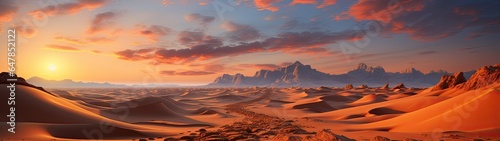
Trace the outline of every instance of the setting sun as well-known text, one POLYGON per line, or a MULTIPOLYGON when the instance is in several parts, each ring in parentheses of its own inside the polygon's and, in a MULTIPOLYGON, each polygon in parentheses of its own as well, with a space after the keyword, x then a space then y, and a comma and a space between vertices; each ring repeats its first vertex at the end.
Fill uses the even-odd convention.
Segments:
POLYGON ((56 70, 56 66, 54 65, 50 65, 49 68, 50 71, 55 71, 56 70))

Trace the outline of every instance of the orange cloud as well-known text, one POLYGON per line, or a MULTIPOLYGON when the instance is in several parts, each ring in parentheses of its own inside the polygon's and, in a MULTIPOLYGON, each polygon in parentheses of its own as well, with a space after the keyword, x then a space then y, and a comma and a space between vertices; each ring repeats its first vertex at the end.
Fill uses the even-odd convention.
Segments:
POLYGON ((403 12, 407 12, 418 11, 422 10, 425 5, 424 0, 398 0, 400 1, 382 0, 373 1, 371 0, 361 0, 357 3, 350 7, 346 14, 350 15, 352 17, 357 20, 375 20, 383 22, 388 22, 392 20, 392 16, 400 14, 403 12))
POLYGON ((176 75, 189 76, 193 76, 208 75, 215 74, 215 72, 203 71, 177 71, 168 70, 164 71, 161 71, 160 74, 167 75, 176 75))
POLYGON ((315 4, 318 2, 315 0, 294 0, 289 4, 293 6, 293 5, 298 4, 315 4))
POLYGON ((73 44, 82 45, 87 43, 84 41, 82 41, 78 39, 68 37, 58 36, 53 38, 57 41, 59 41, 73 44))
POLYGON ((338 1, 336 0, 323 0, 323 2, 319 5, 317 6, 318 10, 320 8, 322 8, 333 5, 338 1))
POLYGON ((200 25, 205 27, 206 26, 215 20, 215 17, 202 15, 197 13, 191 13, 193 14, 188 14, 183 17, 187 20, 185 21, 192 22, 196 22, 200 25))
POLYGON ((81 11, 86 10, 90 10, 104 6, 109 0, 78 0, 77 2, 67 3, 55 5, 51 5, 44 7, 40 9, 34 10, 28 13, 31 15, 35 18, 40 19, 44 18, 45 16, 49 16, 62 15, 79 13, 81 11))
POLYGON ((78 52, 82 50, 80 49, 75 47, 67 46, 58 45, 50 44, 51 45, 47 45, 46 48, 55 50, 60 51, 74 52, 78 52))
POLYGON ((115 52, 119 59, 135 61, 146 60, 151 60, 153 64, 182 64, 191 62, 200 61, 223 57, 262 52, 277 52, 279 51, 294 54, 306 54, 321 55, 326 54, 330 55, 332 52, 325 48, 325 45, 331 44, 340 41, 357 39, 360 36, 365 36, 355 31, 349 31, 337 32, 288 32, 280 34, 277 36, 268 38, 262 41, 256 41, 247 43, 243 42, 239 42, 238 44, 225 45, 216 37, 217 44, 213 44, 213 40, 198 42, 191 42, 191 46, 189 48, 179 49, 152 48, 148 49, 134 50, 129 49, 121 51, 115 52))
POLYGON ((274 12, 278 11, 279 8, 273 4, 275 3, 283 1, 281 0, 254 0, 254 3, 256 7, 260 10, 268 10, 274 12))
POLYGON ((16 13, 16 12, 18 8, 15 5, 14 7, 13 1, 4 0, 6 1, 0 1, 0 24, 4 22, 10 22, 13 18, 16 13))
POLYGON ((88 34, 94 34, 102 31, 114 24, 113 20, 118 16, 118 14, 110 11, 111 12, 106 12, 97 14, 92 21, 90 26, 88 30, 87 31, 88 34))
POLYGON ((146 37, 150 40, 154 42, 157 42, 159 39, 160 38, 169 34, 172 30, 170 28, 159 25, 153 25, 149 26, 143 25, 137 25, 136 30, 136 34, 141 35, 146 37))

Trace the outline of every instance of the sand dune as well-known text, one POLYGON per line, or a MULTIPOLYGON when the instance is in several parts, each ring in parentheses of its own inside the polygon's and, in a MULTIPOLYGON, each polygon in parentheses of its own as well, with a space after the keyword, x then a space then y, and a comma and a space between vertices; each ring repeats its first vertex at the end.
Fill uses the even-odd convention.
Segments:
MULTIPOLYGON (((125 140, 153 138, 157 140, 320 140, 390 140, 441 140, 500 139, 500 114, 495 107, 500 107, 500 83, 494 83, 485 87, 475 87, 487 85, 481 75, 476 75, 475 80, 481 81, 481 85, 476 85, 472 82, 452 81, 451 77, 445 77, 447 81, 442 81, 439 87, 423 89, 417 88, 404 88, 393 90, 366 87, 349 89, 328 87, 306 88, 297 87, 287 88, 162 88, 146 89, 124 88, 94 89, 53 89, 49 93, 28 85, 17 87, 16 104, 16 135, 0 131, 0 140, 79 140, 91 139, 97 136, 107 140, 125 140), (84 131, 94 131, 103 132, 103 127, 113 127, 113 131, 89 137, 84 131), (448 81, 454 85, 447 85, 448 81), (469 84, 465 88, 464 83, 469 84)), ((8 99, 8 95, 0 95, 0 99, 8 99)), ((8 115, 8 111, 0 110, 0 114, 8 115)), ((0 122, 7 122, 6 118, 0 118, 0 122)), ((8 93, 6 89, 2 89, 1 93, 8 93)), ((8 127, 0 126, 3 131, 8 127)), ((7 87, 3 83, 0 87, 7 87)))

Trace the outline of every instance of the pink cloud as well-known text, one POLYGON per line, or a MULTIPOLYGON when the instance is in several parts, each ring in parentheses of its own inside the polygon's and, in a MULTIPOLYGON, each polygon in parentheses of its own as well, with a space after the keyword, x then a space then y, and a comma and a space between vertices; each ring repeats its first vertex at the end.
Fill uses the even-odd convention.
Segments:
POLYGON ((230 40, 238 42, 242 42, 255 40, 259 38, 261 35, 259 31, 253 27, 248 25, 239 24, 229 21, 225 21, 227 22, 222 23, 221 27, 227 31, 228 32, 227 34, 230 40))
POLYGON ((148 26, 144 25, 137 25, 136 30, 136 34, 147 37, 150 40, 154 42, 156 42, 162 37, 167 35, 172 32, 172 29, 159 25, 152 25, 148 26))
POLYGON ((293 5, 300 4, 315 4, 318 2, 315 0, 294 0, 289 4, 293 6, 293 5))
POLYGON ((274 12, 278 11, 279 9, 280 8, 274 5, 274 4, 283 1, 281 0, 254 0, 254 3, 257 8, 257 9, 262 10, 268 10, 274 12))
POLYGON ((333 5, 338 1, 336 0, 323 0, 323 1, 319 6, 318 4, 317 8, 322 8, 333 5))
POLYGON ((215 17, 202 15, 197 13, 191 13, 193 14, 188 14, 183 17, 187 20, 185 21, 192 22, 196 22, 200 25, 205 27, 206 26, 215 20, 215 17))
POLYGON ((45 16, 49 16, 62 15, 79 13, 80 11, 87 10, 92 10, 103 6, 110 0, 79 0, 76 2, 67 3, 55 5, 51 5, 29 12, 29 14, 38 19, 40 19, 44 17, 45 16))
POLYGON ((88 34, 94 34, 102 31, 108 28, 115 23, 114 22, 114 21, 118 15, 117 13, 113 12, 103 12, 105 13, 100 13, 96 15, 92 21, 90 26, 88 30, 87 31, 88 34))

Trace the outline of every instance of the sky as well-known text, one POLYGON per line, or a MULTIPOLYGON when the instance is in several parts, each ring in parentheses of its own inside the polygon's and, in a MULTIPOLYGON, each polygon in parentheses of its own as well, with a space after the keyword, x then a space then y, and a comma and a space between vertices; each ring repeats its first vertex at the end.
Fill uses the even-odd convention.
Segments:
MULTIPOLYGON (((435 70, 444 70, 451 72, 474 70, 482 66, 500 63, 500 8, 500 1, 492 0, 470 1, 440 0, 140 0, 43 0, 39 1, 23 0, 1 0, 0 5, 0 39, 2 46, 0 60, 6 60, 7 33, 8 29, 16 29, 16 72, 19 76, 27 78, 36 76, 51 80, 69 79, 86 82, 107 82, 125 84, 171 83, 187 85, 208 84, 223 73, 231 74, 240 73, 251 76, 260 69, 272 70, 299 61, 323 72, 334 74, 341 74, 353 69, 360 63, 365 63, 370 66, 383 66, 387 72, 399 72, 412 67, 425 73, 435 70)), ((5 65, 0 65, 0 71, 8 71, 7 60, 5 65)))

